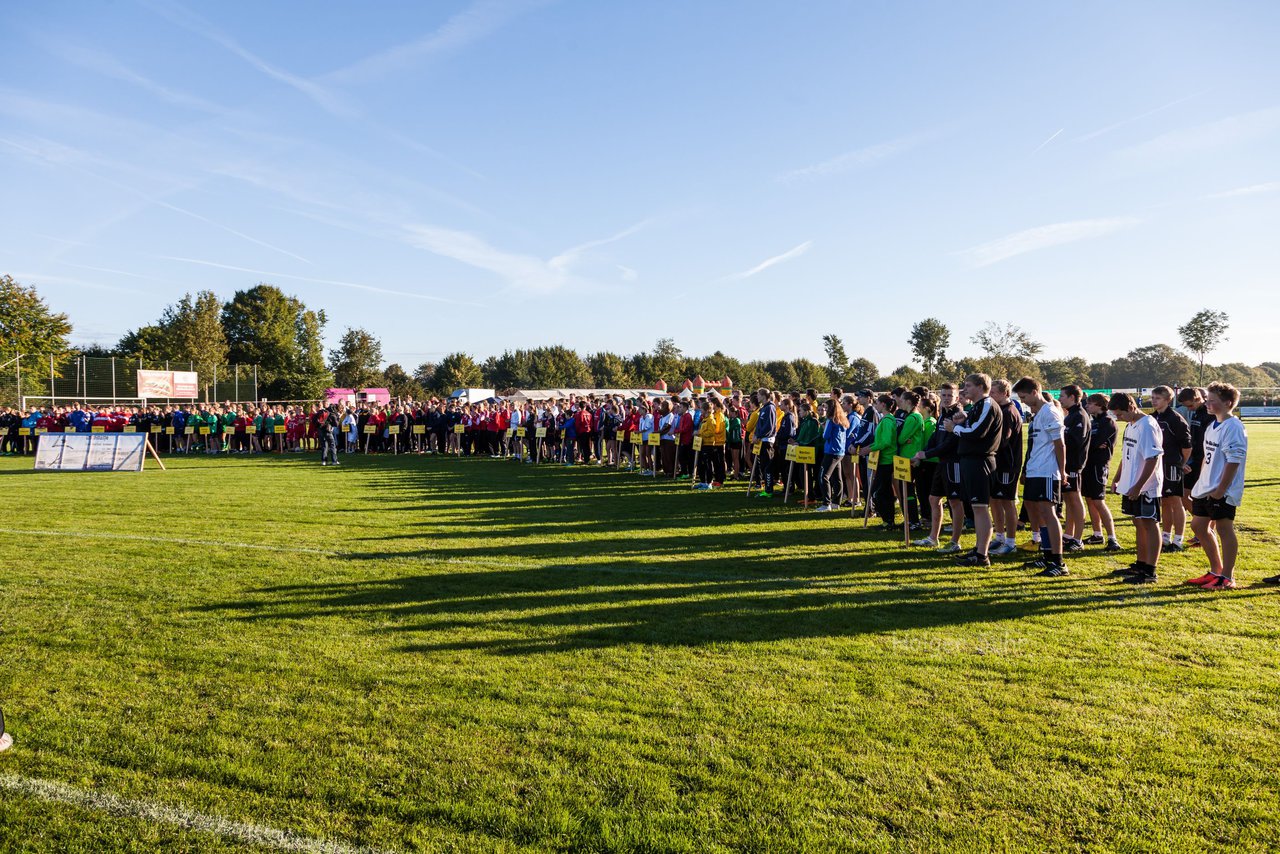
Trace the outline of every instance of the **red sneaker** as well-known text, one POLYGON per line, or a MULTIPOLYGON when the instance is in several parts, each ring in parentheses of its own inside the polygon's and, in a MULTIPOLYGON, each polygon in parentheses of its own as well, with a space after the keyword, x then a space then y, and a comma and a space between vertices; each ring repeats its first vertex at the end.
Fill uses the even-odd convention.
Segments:
POLYGON ((1234 579, 1223 576, 1218 576, 1212 581, 1202 585, 1202 589, 1209 590, 1229 590, 1238 589, 1234 579))
POLYGON ((1199 577, 1188 579, 1182 583, 1184 584, 1202 586, 1207 584, 1220 577, 1212 572, 1209 572, 1199 577))

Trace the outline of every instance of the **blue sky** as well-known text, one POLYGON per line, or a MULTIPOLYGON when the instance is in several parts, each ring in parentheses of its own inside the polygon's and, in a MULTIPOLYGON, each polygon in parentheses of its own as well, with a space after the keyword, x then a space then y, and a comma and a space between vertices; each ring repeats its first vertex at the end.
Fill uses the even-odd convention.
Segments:
POLYGON ((689 353, 822 360, 821 334, 841 334, 850 355, 870 357, 885 371, 910 360, 905 336, 914 320, 935 315, 952 327, 952 356, 974 351, 967 338, 988 319, 1019 323, 1057 355, 1109 360, 1140 344, 1177 342, 1176 327, 1203 306, 1227 310, 1233 329, 1214 361, 1280 360, 1274 334, 1280 261, 1280 4, 1268 2, 874 3, 659 2, 204 3, 126 0, 5 5, 6 70, 0 81, 0 269, 34 285, 75 323, 77 343, 111 343, 189 291, 210 289, 223 296, 265 280, 328 312, 330 344, 350 325, 380 335, 386 358, 410 367, 459 348, 481 357, 510 348, 562 342, 583 352, 647 350, 666 335, 689 353))

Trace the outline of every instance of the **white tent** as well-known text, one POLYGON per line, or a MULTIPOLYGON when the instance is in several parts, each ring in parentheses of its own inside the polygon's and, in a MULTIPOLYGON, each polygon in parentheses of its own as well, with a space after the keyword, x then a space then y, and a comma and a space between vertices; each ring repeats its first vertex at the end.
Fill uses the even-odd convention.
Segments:
POLYGON ((553 388, 549 389, 524 389, 516 391, 509 399, 520 402, 541 401, 551 399, 563 400, 571 397, 594 397, 598 399, 606 397, 621 397, 629 399, 645 396, 651 398, 666 397, 666 393, 653 389, 619 388, 553 388))

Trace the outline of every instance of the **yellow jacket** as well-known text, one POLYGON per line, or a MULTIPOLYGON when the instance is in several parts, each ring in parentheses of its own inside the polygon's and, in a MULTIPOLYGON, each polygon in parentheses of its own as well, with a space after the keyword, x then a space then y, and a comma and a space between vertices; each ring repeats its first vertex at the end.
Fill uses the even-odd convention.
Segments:
POLYGON ((759 407, 752 410, 745 423, 743 429, 743 441, 748 444, 754 442, 753 438, 759 417, 759 407))
POLYGON ((700 425, 699 433, 704 445, 715 446, 723 446, 726 442, 726 431, 727 423, 723 414, 713 411, 703 418, 700 425))

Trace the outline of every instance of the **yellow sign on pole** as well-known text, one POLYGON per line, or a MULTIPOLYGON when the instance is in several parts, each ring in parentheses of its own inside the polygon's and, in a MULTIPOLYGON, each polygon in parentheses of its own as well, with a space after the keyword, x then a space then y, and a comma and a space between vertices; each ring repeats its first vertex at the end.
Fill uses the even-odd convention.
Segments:
MULTIPOLYGON (((371 424, 367 424, 363 429, 363 433, 371 435, 376 433, 376 425, 371 424)), ((278 432, 280 428, 276 428, 278 432)))
POLYGON ((287 431, 287 426, 282 424, 273 425, 273 429, 274 433, 279 434, 285 434, 287 431))
POLYGON ((195 435, 195 430, 194 426, 186 426, 184 429, 184 435, 195 435))
POLYGON ((413 433, 416 435, 424 435, 426 431, 426 425, 413 425, 413 433))
POLYGON ((510 438, 514 436, 514 428, 507 428, 505 431, 505 437, 510 438))
POLYGON ((788 445, 784 457, 784 461, 789 462, 795 462, 797 454, 798 446, 794 445, 788 445))
POLYGON ((694 436, 692 443, 692 447, 695 452, 699 452, 702 448, 703 444, 703 440, 701 436, 694 436))
POLYGON ((626 435, 626 431, 622 430, 618 430, 616 433, 616 441, 620 442, 624 442, 626 435))
POLYGON ((163 428, 166 435, 175 435, 175 428, 172 426, 168 426, 163 428))
POLYGON ((752 455, 759 455, 761 452, 762 442, 757 441, 752 444, 752 455))
POLYGON ((661 435, 655 431, 649 434, 648 444, 649 446, 656 447, 660 446, 661 440, 661 435))
POLYGON ((153 424, 150 428, 150 432, 154 434, 158 434, 163 432, 164 428, 160 425, 153 424))
POLYGON ((873 451, 868 454, 868 465, 873 468, 878 467, 880 462, 880 451, 873 451))
POLYGON ((802 464, 814 464, 816 461, 816 450, 811 446, 796 446, 795 462, 802 464))
POLYGON ((912 468, 910 462, 910 458, 898 456, 894 456, 893 460, 894 474, 894 479, 899 481, 912 482, 912 468))
POLYGON ((105 426, 98 425, 91 426, 91 433, 101 433, 105 432, 105 426))
POLYGON ((453 432, 460 435, 465 433, 465 426, 461 424, 455 424, 453 432))
POLYGON ((546 438, 548 427, 537 427, 535 430, 535 438, 541 439, 546 438))
POLYGON ((388 431, 389 435, 395 435, 400 433, 400 425, 393 425, 388 427, 388 431))
POLYGON ((31 435, 31 428, 24 427, 20 427, 18 430, 18 436, 27 436, 31 435))
POLYGON ((525 438, 527 434, 527 427, 520 427, 516 429, 516 436, 519 438, 525 438))
POLYGON ((638 432, 633 432, 631 436, 631 444, 634 446, 641 446, 643 443, 643 436, 638 432))
POLYGON ((134 433, 138 431, 135 425, 126 425, 122 428, 124 433, 134 433))

